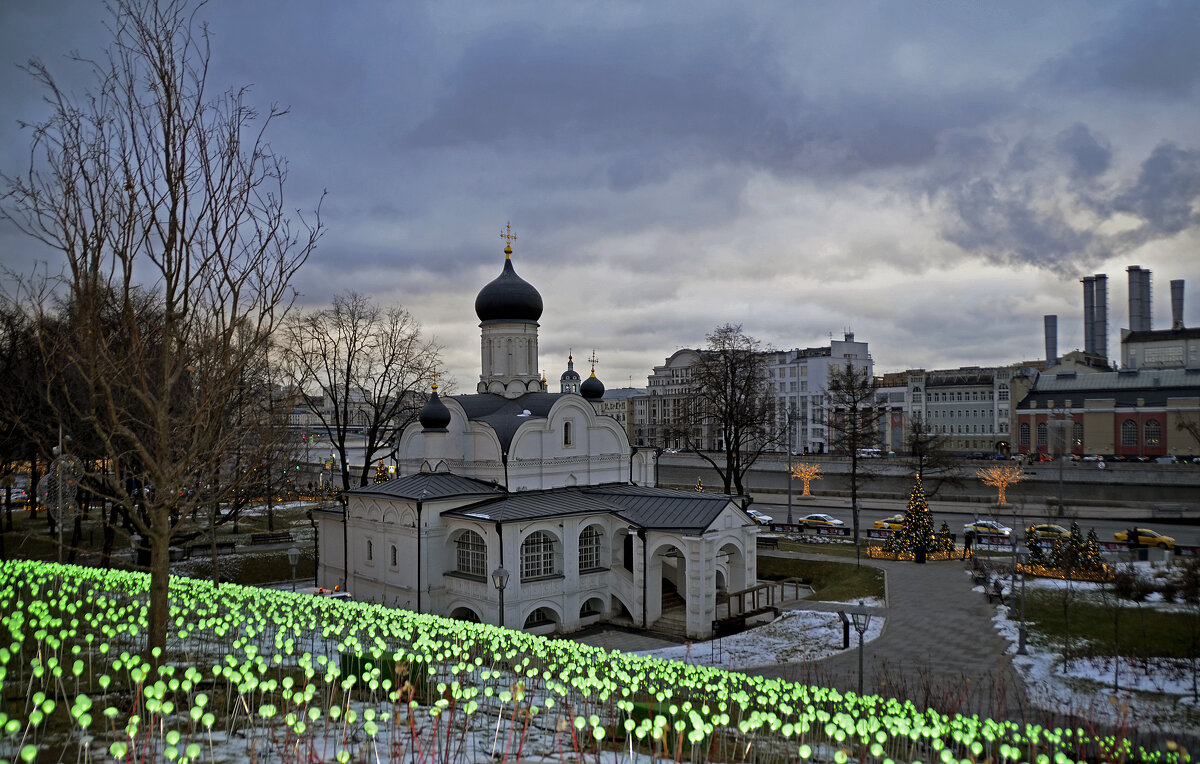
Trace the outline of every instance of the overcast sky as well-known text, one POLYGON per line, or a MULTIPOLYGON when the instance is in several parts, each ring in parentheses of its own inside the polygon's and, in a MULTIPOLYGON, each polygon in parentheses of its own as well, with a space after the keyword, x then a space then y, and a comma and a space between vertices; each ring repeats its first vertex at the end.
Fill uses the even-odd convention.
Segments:
MULTIPOLYGON (((1109 274, 1109 356, 1118 356, 1119 328, 1128 325, 1126 267, 1135 263, 1153 271, 1153 328, 1170 326, 1169 280, 1187 280, 1186 324, 1200 323, 1200 3, 1106 2, 613 2, 332 2, 328 0, 214 0, 201 12, 213 36, 211 87, 250 85, 257 103, 291 107, 268 132, 273 148, 289 158, 288 202, 311 211, 324 189, 327 234, 295 283, 305 305, 320 306, 349 289, 408 308, 442 344, 460 392, 473 390, 481 365, 474 296, 503 266, 501 227, 512 221, 517 272, 542 292, 541 362, 554 390, 570 347, 579 361, 595 349, 598 375, 609 387, 644 386, 648 372, 678 348, 700 346, 714 326, 735 322, 771 348, 816 347, 848 329, 869 343, 877 372, 1006 363, 1044 357, 1042 315, 1059 315, 1059 352, 1083 346, 1081 276, 1109 274)), ((84 82, 66 52, 96 53, 106 41, 103 7, 94 0, 6 0, 0 6, 0 169, 10 174, 27 167, 30 135, 16 123, 47 116, 40 90, 17 66, 36 55, 66 82, 84 82)), ((19 271, 54 256, 2 228, 0 260, 19 271)))

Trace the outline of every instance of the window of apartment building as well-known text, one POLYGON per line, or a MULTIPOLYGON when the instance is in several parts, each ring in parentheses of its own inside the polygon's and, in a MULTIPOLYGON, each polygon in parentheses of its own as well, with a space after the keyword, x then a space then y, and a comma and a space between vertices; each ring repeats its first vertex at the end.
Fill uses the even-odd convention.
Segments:
POLYGON ((1083 443, 1083 426, 1081 422, 1074 422, 1072 426, 1072 433, 1071 437, 1073 446, 1078 447, 1082 447, 1083 443))
POLYGON ((1046 446, 1048 442, 1048 428, 1046 423, 1042 422, 1037 425, 1036 434, 1037 432, 1037 444, 1040 448, 1046 446))
POLYGON ((1145 423, 1144 430, 1144 442, 1147 447, 1156 447, 1160 445, 1161 431, 1161 426, 1157 419, 1150 419, 1145 423))
POLYGON ((922 403, 922 393, 919 391, 914 391, 912 394, 912 403, 917 404, 922 403))
POLYGON ((1019 445, 1027 447, 1030 445, 1030 428, 1028 423, 1021 423, 1019 426, 1019 445))
POLYGON ((801 366, 800 369, 800 376, 804 377, 808 376, 808 367, 806 366, 801 366))
POLYGON ((1009 389, 1007 384, 1000 384, 997 395, 999 401, 1009 401, 1009 389))
POLYGON ((1121 442, 1122 446, 1137 446, 1137 423, 1132 419, 1125 419, 1121 425, 1121 442))
POLYGON ((486 575, 486 548, 483 538, 473 531, 468 530, 459 535, 455 543, 456 555, 456 571, 473 576, 483 577, 486 575))
POLYGON ((521 553, 521 573, 522 579, 529 579, 553 575, 555 571, 555 551, 554 538, 549 533, 542 531, 535 531, 528 536, 522 544, 521 553))
POLYGON ((807 391, 808 389, 807 381, 806 380, 800 382, 800 390, 803 391, 807 391))

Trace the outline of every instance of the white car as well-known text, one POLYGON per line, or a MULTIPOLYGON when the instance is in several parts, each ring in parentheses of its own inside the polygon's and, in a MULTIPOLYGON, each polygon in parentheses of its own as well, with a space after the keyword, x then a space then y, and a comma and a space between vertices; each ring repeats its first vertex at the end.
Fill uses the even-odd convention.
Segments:
POLYGON ((769 525, 774 521, 771 517, 755 509, 747 508, 745 511, 751 518, 761 525, 769 525))
POLYGON ((964 533, 972 530, 975 534, 985 536, 1010 536, 1012 532, 1011 528, 995 521, 987 520, 978 520, 964 525, 964 533))

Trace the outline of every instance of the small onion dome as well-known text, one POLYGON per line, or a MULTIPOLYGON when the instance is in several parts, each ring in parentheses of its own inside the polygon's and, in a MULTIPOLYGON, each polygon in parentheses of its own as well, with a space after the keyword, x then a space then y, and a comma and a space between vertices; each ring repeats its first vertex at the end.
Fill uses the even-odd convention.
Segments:
POLYGON ((424 431, 441 432, 446 432, 451 419, 451 414, 448 408, 441 402, 437 392, 437 386, 435 382, 432 387, 432 395, 420 412, 419 419, 424 431))
POLYGON ((543 304, 540 293, 530 284, 517 275, 511 261, 512 248, 507 245, 505 249, 506 258, 502 272, 498 277, 483 287, 476 297, 475 309, 480 322, 497 321, 519 321, 536 322, 542 314, 543 304))
POLYGON ((578 391, 581 378, 579 374, 573 369, 573 356, 569 355, 568 366, 567 370, 561 375, 560 380, 563 392, 572 391, 578 391))
POLYGON ((594 367, 590 377, 582 383, 579 390, 581 395, 586 399, 594 401, 599 400, 603 397, 605 391, 605 387, 601 381, 595 376, 594 367))

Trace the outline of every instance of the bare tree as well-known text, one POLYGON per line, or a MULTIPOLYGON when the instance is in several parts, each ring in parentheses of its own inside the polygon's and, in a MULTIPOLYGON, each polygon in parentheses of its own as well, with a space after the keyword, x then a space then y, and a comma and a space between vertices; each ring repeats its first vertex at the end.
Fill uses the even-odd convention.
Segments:
POLYGON ((27 303, 42 318, 51 312, 50 290, 56 290, 70 318, 60 333, 44 335, 43 354, 57 365, 51 388, 77 384, 81 390, 48 395, 63 426, 90 435, 109 470, 88 476, 97 491, 119 509, 140 537, 151 576, 147 651, 165 647, 168 606, 168 546, 181 529, 201 523, 201 502, 219 503, 238 491, 246 479, 232 455, 249 462, 261 439, 246 436, 255 427, 244 395, 247 371, 259 363, 293 296, 288 283, 315 246, 321 232, 320 219, 293 232, 282 206, 285 164, 264 139, 264 131, 281 110, 259 115, 248 103, 245 88, 209 93, 209 37, 184 0, 117 0, 112 4, 111 45, 102 59, 84 62, 95 82, 81 97, 65 92, 47 67, 35 59, 26 67, 45 93, 52 115, 34 126, 29 171, 4 177, 8 189, 2 214, 22 231, 64 255, 65 269, 50 285, 28 278, 27 303), (195 481, 212 486, 207 496, 176 490, 195 481), (132 484, 155 489, 129 491, 132 484))
POLYGON ((367 485, 376 456, 392 448, 401 431, 417 417, 440 365, 440 346, 423 336, 420 325, 409 312, 399 307, 384 308, 353 292, 336 296, 329 308, 294 315, 287 324, 285 348, 291 383, 300 390, 321 394, 302 398, 340 457, 342 490, 367 485), (351 433, 361 433, 365 443, 360 463, 351 465, 347 443, 351 433))
POLYGON ((957 476, 958 459, 946 447, 946 437, 936 431, 935 427, 920 417, 914 417, 905 435, 905 446, 907 454, 904 458, 906 463, 922 482, 927 489, 924 494, 929 497, 935 496, 944 484, 958 485, 963 482, 957 476))
POLYGON ((861 564, 860 527, 858 485, 860 477, 860 449, 877 447, 880 439, 879 423, 885 412, 884 408, 876 405, 878 384, 866 366, 857 364, 848 359, 843 367, 831 367, 827 387, 830 414, 827 423, 831 443, 835 451, 840 451, 848 455, 850 460, 850 477, 853 530, 857 561, 861 564))
POLYGON ((692 391, 682 402, 682 415, 672 423, 673 433, 710 464, 722 479, 724 493, 745 494, 744 477, 764 451, 771 449, 784 433, 774 431, 774 399, 769 390, 766 375, 766 355, 758 341, 744 333, 740 325, 727 324, 717 328, 707 336, 707 346, 692 369, 692 391))

